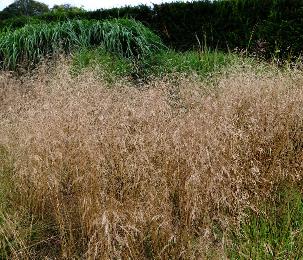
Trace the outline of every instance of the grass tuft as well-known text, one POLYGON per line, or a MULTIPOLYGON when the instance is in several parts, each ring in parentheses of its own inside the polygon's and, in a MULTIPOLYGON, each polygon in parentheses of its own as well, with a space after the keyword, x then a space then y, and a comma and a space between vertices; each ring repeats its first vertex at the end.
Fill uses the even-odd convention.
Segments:
POLYGON ((30 66, 39 62, 42 58, 46 58, 63 52, 69 54, 80 48, 101 45, 108 51, 123 57, 135 59, 142 59, 154 52, 164 48, 159 37, 141 23, 134 20, 126 19, 115 19, 107 21, 87 21, 83 20, 44 24, 46 23, 27 25, 20 29, 13 31, 0 34, 0 64, 3 69, 15 69, 19 66, 30 66))
POLYGON ((252 211, 249 212, 247 217, 242 221, 239 230, 235 230, 231 236, 231 245, 228 249, 230 258, 233 259, 298 259, 302 257, 303 251, 303 237, 302 233, 303 229, 303 195, 293 187, 289 187, 289 188, 278 191, 273 203, 266 203, 258 214, 252 211))
POLYGON ((212 78, 229 68, 233 66, 238 66, 242 62, 247 63, 251 60, 242 58, 232 53, 225 54, 218 51, 195 52, 186 52, 182 53, 171 50, 163 50, 148 56, 144 59, 134 60, 127 59, 107 52, 103 46, 96 49, 82 49, 73 56, 73 62, 72 71, 73 75, 78 75, 86 68, 95 69, 112 82, 120 78, 130 78, 148 81, 157 78, 165 77, 176 74, 181 74, 189 76, 196 73, 200 79, 212 78))
POLYGON ((6 241, 4 257, 22 259, 130 259, 202 259, 208 257, 229 258, 251 257, 295 258, 303 255, 301 230, 302 226, 303 122, 303 72, 296 69, 280 71, 274 67, 268 71, 247 65, 237 65, 220 74, 215 82, 202 81, 195 75, 185 77, 181 74, 155 79, 138 88, 131 82, 114 82, 111 88, 89 70, 75 77, 70 74, 70 67, 63 61, 46 74, 44 66, 28 77, 16 79, 6 73, 0 73, 0 146, 5 148, 6 162, 13 162, 13 170, 6 171, 12 186, 4 197, 5 205, 11 205, 2 209, 1 242, 6 241), (276 192, 287 183, 290 192, 276 192), (241 227, 240 232, 228 233, 236 226, 241 227))

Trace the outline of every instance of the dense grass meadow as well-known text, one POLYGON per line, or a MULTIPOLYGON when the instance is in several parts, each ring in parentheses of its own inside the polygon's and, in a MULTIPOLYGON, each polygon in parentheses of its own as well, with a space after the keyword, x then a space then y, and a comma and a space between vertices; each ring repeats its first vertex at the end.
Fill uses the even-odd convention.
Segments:
POLYGON ((117 19, 104 21, 71 21, 27 26, 0 34, 0 259, 300 259, 303 255, 303 76, 301 59, 281 64, 275 60, 266 62, 239 52, 224 53, 205 45, 195 50, 180 52, 168 48, 154 32, 134 20, 117 19))

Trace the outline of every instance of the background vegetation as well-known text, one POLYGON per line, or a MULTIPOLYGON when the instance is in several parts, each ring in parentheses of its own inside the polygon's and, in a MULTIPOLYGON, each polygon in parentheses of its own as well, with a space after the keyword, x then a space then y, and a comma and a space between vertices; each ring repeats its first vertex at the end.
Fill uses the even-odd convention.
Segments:
POLYGON ((109 21, 94 21, 78 20, 45 24, 41 24, 27 25, 17 30, 5 32, 0 35, 0 67, 6 69, 16 69, 17 65, 29 67, 38 62, 43 58, 51 57, 62 52, 68 54, 80 48, 87 47, 97 47, 101 45, 109 52, 114 53, 120 57, 131 58, 134 62, 150 55, 154 52, 165 48, 159 37, 141 23, 134 20, 126 19, 114 19, 109 21))
MULTIPOLYGON (((33 20, 46 21, 65 21, 71 19, 88 19, 101 20, 113 18, 130 17, 140 21, 158 34, 167 45, 179 50, 189 50, 206 42, 210 49, 231 50, 238 49, 252 52, 270 59, 273 55, 282 57, 295 56, 301 55, 302 50, 303 20, 303 2, 299 0, 223 0, 221 1, 198 1, 186 3, 172 3, 157 5, 152 7, 144 6, 118 8, 88 12, 80 9, 68 7, 56 8, 48 12, 35 15, 33 20)), ((19 26, 23 26, 29 20, 20 17, 7 20, 9 17, 5 15, 5 9, 0 16, 1 26, 2 28, 10 24, 15 28, 19 26)))

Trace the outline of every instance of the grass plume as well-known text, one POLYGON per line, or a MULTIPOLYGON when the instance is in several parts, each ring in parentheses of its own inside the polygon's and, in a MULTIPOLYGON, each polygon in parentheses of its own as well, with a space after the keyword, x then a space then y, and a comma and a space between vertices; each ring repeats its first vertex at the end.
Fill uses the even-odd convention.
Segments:
POLYGON ((0 225, 1 243, 7 245, 2 253, 16 259, 38 259, 44 257, 102 259, 194 259, 206 257, 217 258, 224 256, 225 235, 228 230, 240 224, 249 210, 260 212, 264 203, 274 201, 277 189, 282 183, 302 188, 303 130, 303 75, 301 71, 255 73, 253 69, 242 69, 234 67, 232 72, 221 75, 214 86, 206 85, 193 76, 153 80, 142 89, 133 88, 131 83, 121 82, 109 89, 89 72, 74 78, 69 75, 69 68, 63 64, 49 74, 42 70, 34 77, 19 81, 4 73, 0 73, 0 142, 2 157, 8 167, 0 168, 1 179, 9 171, 14 190, 2 195, 10 204, 9 209, 3 209, 0 225))

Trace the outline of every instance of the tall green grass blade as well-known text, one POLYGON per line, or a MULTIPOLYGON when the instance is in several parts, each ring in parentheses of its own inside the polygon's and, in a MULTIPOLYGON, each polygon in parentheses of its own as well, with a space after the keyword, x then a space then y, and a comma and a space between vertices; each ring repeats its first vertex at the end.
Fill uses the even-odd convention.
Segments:
POLYGON ((43 57, 49 56, 53 56, 61 52, 69 54, 75 50, 84 47, 96 47, 102 45, 108 51, 126 58, 141 59, 148 56, 158 50, 165 48, 159 37, 142 24, 134 20, 128 19, 114 19, 106 21, 94 21, 78 20, 59 23, 27 25, 20 29, 10 32, 0 33, 0 60, 1 68, 6 69, 15 69, 19 66, 28 66, 31 64, 35 64, 40 61, 43 57))

